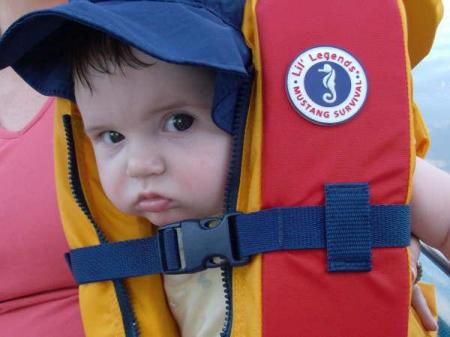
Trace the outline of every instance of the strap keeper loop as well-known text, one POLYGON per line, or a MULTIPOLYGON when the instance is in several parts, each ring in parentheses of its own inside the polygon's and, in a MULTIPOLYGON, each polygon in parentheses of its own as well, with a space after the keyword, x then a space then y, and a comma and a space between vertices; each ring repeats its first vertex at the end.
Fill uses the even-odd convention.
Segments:
POLYGON ((345 184, 331 184, 325 185, 325 214, 326 240, 328 272, 356 272, 370 271, 372 268, 372 231, 370 219, 369 188, 367 183, 350 183, 345 184))

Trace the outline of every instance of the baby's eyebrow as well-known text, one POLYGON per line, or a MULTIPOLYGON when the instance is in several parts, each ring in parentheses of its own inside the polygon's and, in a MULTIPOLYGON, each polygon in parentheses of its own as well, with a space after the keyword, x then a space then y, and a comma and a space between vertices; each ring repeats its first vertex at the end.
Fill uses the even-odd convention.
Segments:
POLYGON ((96 133, 103 130, 107 129, 107 127, 102 125, 92 125, 90 126, 86 126, 85 125, 84 130, 86 134, 91 134, 96 133))
POLYGON ((199 101, 193 101, 181 98, 180 99, 179 97, 171 101, 163 103, 157 106, 152 106, 152 111, 157 112, 164 112, 168 111, 181 109, 198 108, 206 108, 210 107, 206 103, 199 101))

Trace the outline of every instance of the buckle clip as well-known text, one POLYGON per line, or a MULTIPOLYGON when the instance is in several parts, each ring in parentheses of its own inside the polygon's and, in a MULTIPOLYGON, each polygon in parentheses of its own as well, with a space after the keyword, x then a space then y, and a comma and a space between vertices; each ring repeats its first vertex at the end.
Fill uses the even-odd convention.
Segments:
POLYGON ((164 226, 158 229, 158 234, 161 256, 161 264, 165 274, 177 274, 192 273, 203 270, 207 268, 215 268, 224 265, 239 266, 249 262, 249 257, 239 258, 233 250, 235 239, 231 225, 234 225, 233 219, 238 213, 225 214, 222 219, 215 217, 197 220, 187 220, 164 226), (170 231, 174 231, 178 249, 178 256, 181 266, 177 269, 170 269, 167 262, 168 253, 164 238, 170 231))

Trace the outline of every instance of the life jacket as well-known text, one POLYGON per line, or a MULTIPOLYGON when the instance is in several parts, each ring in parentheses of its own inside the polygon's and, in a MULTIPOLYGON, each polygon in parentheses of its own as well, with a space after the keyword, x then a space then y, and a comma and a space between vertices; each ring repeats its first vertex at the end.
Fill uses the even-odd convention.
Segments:
MULTIPOLYGON (((407 218, 415 156, 423 156, 428 148, 428 136, 419 112, 412 99, 410 69, 427 54, 442 13, 439 1, 358 1, 334 2, 321 0, 308 3, 279 0, 247 0, 242 31, 253 53, 254 79, 247 112, 240 124, 242 135, 236 139, 235 158, 238 169, 230 188, 235 189, 228 201, 230 211, 256 215, 250 220, 248 234, 238 238, 240 243, 248 237, 248 247, 255 243, 263 251, 264 241, 253 241, 254 223, 261 224, 267 242, 279 241, 281 247, 254 254, 243 266, 223 267, 224 295, 227 299, 227 318, 221 335, 234 337, 345 336, 432 336, 423 330, 410 304, 411 286, 409 259, 404 236, 395 239, 403 242, 394 248, 385 243, 385 237, 373 229, 373 216, 377 213, 376 225, 385 223, 399 209, 400 222, 407 218), (296 84, 296 77, 307 83, 316 81, 334 99, 332 71, 324 65, 328 62, 344 75, 350 100, 336 109, 334 103, 323 104, 330 108, 321 110, 311 103, 325 98, 321 93, 312 100, 313 91, 296 84), (306 232, 304 246, 311 249, 290 249, 290 241, 306 232), (314 67, 324 76, 305 79, 314 67), (297 216, 307 220, 299 225, 295 220, 297 216), (308 211, 295 214, 300 207, 307 207, 308 211), (270 220, 271 226, 263 222, 268 212, 270 220), (358 70, 361 78, 352 77, 358 70), (322 248, 314 246, 320 240, 322 248)), ((105 237, 110 242, 122 242, 157 235, 144 219, 120 213, 102 192, 91 146, 83 130, 82 121, 76 106, 68 100, 58 99, 57 106, 55 136, 55 163, 59 204, 66 237, 73 251, 102 244, 105 237)), ((178 329, 167 305, 160 273, 120 279, 81 283, 79 289, 80 305, 87 337, 179 336, 178 329)), ((402 222, 403 235, 410 229, 402 222)))

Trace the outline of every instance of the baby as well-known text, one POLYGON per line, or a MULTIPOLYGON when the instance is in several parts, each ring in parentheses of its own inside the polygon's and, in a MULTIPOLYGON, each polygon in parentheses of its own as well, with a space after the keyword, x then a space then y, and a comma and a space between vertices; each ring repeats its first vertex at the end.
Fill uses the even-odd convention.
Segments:
MULTIPOLYGON (((214 91, 215 73, 205 68, 172 64, 156 59, 97 32, 90 31, 83 40, 83 46, 76 46, 85 53, 73 59, 76 101, 82 116, 85 130, 93 145, 102 186, 109 199, 123 212, 145 217, 156 226, 161 226, 185 219, 198 219, 220 214, 223 210, 225 187, 231 148, 231 136, 216 125, 211 116, 214 91), (111 57, 118 62, 110 62, 111 57)), ((196 274, 168 275, 164 277, 165 288, 169 303, 184 337, 203 337, 218 336, 225 320, 225 304, 220 269, 212 268, 196 274)))

